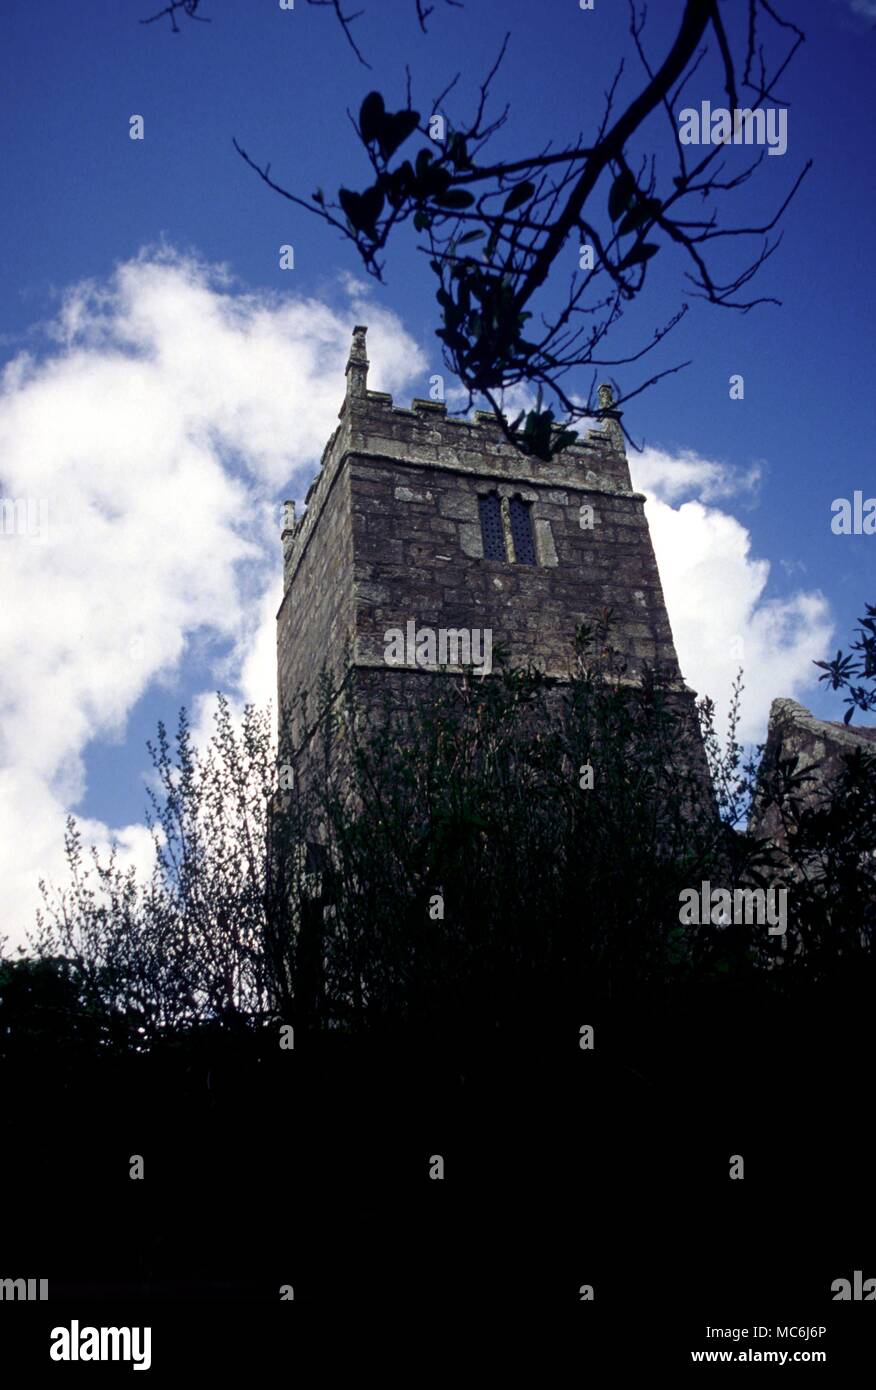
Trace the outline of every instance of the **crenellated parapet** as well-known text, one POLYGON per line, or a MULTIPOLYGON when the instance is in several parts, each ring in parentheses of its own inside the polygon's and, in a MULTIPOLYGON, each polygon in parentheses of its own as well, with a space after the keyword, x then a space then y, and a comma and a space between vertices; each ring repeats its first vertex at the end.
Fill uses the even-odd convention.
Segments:
POLYGON ((611 386, 599 386, 599 406, 604 423, 549 461, 526 456, 509 441, 492 411, 476 410, 471 418, 450 414, 445 403, 414 397, 409 408, 396 405, 391 394, 367 389, 368 361, 365 346, 365 327, 356 327, 346 370, 346 393, 338 415, 340 423, 326 445, 319 467, 305 498, 305 512, 289 527, 288 516, 284 518, 283 535, 285 588, 289 582, 317 524, 322 506, 332 489, 339 469, 353 456, 387 461, 402 460, 408 468, 439 469, 462 476, 496 481, 497 485, 560 489, 572 487, 578 492, 643 499, 632 489, 619 413, 614 407, 611 386))

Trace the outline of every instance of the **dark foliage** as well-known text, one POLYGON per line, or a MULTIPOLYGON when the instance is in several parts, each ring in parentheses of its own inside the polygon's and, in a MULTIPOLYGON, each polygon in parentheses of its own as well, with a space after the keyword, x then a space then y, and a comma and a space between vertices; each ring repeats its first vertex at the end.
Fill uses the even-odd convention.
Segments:
POLYGON ((501 668, 490 677, 438 682, 430 699, 387 707, 366 727, 354 685, 323 689, 323 774, 291 792, 279 790, 268 716, 247 710, 238 729, 222 701, 211 746, 199 753, 183 716, 174 751, 162 728, 153 755, 162 793, 154 799, 155 868, 148 884, 93 855, 87 863, 75 825, 68 829, 69 886, 48 899, 33 944, 36 958, 4 966, 3 1017, 37 1034, 56 1025, 78 1043, 139 1051, 193 1031, 256 1038, 285 1019, 306 1036, 425 1031, 451 1016, 462 1033, 502 1028, 523 1009, 545 1018, 564 1001, 617 999, 655 991, 749 987, 777 994, 824 979, 860 978, 872 968, 876 810, 872 757, 851 757, 830 796, 802 801, 800 774, 792 767, 743 766, 734 735, 720 752, 710 702, 700 705, 712 785, 707 779, 689 715, 657 671, 629 683, 604 623, 581 634, 567 685, 552 684, 535 671, 501 668), (726 887, 785 884, 789 891, 788 937, 776 940, 761 926, 681 926, 679 892, 705 880, 726 887), (740 829, 753 795, 779 807, 790 832, 781 851, 740 829))

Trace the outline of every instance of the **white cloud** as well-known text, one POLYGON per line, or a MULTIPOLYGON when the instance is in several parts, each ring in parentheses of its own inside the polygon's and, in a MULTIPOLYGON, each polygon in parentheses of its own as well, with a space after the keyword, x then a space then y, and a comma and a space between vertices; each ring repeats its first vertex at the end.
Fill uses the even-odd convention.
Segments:
MULTIPOLYGON (((320 301, 245 291, 225 272, 162 248, 122 264, 107 283, 79 284, 65 294, 44 356, 22 353, 7 366, 0 384, 0 497, 47 500, 48 534, 0 536, 0 870, 6 907, 1 928, 17 941, 38 903, 37 878, 66 881, 61 852, 64 814, 78 806, 85 791, 83 753, 91 741, 121 737, 129 714, 151 682, 176 671, 198 643, 219 641, 232 652, 217 668, 219 683, 261 703, 274 698, 273 635, 280 553, 276 501, 284 495, 301 499, 338 415, 352 324, 367 321, 373 384, 396 391, 425 367, 421 353, 394 316, 371 305, 355 282, 348 283, 342 312, 320 301)), ((86 821, 84 838, 106 844, 113 834, 129 859, 148 863, 148 841, 142 825, 113 828, 86 821)))
POLYGON ((672 454, 646 447, 641 453, 630 452, 631 470, 635 471, 635 485, 646 493, 658 495, 666 503, 694 497, 704 503, 733 498, 751 498, 755 496, 761 480, 761 467, 753 464, 743 471, 721 463, 704 459, 691 450, 680 450, 672 454))
POLYGON ((771 700, 778 695, 798 697, 815 683, 812 663, 829 641, 833 630, 828 603, 820 592, 799 589, 786 598, 765 598, 770 572, 769 561, 751 556, 751 534, 737 518, 709 503, 752 498, 761 476, 757 467, 740 472, 685 450, 675 455, 647 448, 629 458, 635 486, 648 495, 646 510, 676 645, 685 679, 692 688, 715 699, 720 718, 726 714, 732 682, 740 665, 744 668, 745 687, 739 736, 744 743, 763 741, 771 700))

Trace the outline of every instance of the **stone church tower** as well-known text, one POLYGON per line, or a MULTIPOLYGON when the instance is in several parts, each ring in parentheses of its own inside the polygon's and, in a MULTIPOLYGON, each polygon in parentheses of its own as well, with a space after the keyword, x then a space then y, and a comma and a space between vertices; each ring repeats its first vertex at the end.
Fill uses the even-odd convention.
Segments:
POLYGON ((513 664, 534 663, 554 678, 567 677, 575 631, 610 607, 614 612, 613 643, 624 653, 632 679, 645 661, 665 667, 681 700, 693 710, 694 697, 681 678, 644 509, 644 497, 632 489, 618 412, 612 409, 610 388, 599 388, 606 425, 548 462, 524 456, 506 441, 491 412, 477 412, 473 422, 448 416, 444 404, 415 398, 409 410, 395 406, 390 396, 367 388, 366 328, 356 327, 346 370, 346 395, 300 518, 287 502, 283 531, 284 595, 278 616, 278 685, 282 727, 292 744, 297 776, 315 745, 319 675, 324 664, 338 681, 353 673, 362 687, 403 683, 410 694, 417 682, 445 679, 424 646, 422 659, 415 662, 411 639, 400 657, 387 658, 387 633, 450 632, 449 644, 440 654, 443 669, 458 669, 459 635, 472 633, 473 654, 486 631, 507 650, 513 664))

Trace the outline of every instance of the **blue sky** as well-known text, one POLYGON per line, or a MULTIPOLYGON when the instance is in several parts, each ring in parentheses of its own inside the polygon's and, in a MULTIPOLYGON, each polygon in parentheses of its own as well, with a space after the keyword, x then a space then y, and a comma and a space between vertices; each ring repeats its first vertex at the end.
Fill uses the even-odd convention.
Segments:
MULTIPOLYGON (((151 0, 5 1, 0 18, 6 77, 0 93, 3 142, 0 253, 0 494, 49 496, 49 544, 2 542, 0 620, 7 655, 0 691, 0 817, 4 882, 29 906, 37 873, 57 874, 62 814, 72 808, 102 844, 115 832, 133 857, 143 856, 145 740, 185 702, 207 727, 210 691, 220 686, 241 699, 271 695, 272 621, 280 563, 275 504, 288 494, 302 499, 343 393, 343 356, 353 322, 369 322, 373 387, 426 396, 430 374, 440 370, 432 275, 408 238, 390 254, 386 286, 367 285, 350 244, 262 186, 232 150, 232 136, 296 191, 365 185, 365 170, 346 117, 376 85, 394 108, 403 105, 406 62, 420 111, 458 70, 462 76, 445 112, 465 112, 507 29, 512 41, 494 91, 512 110, 496 149, 532 149, 592 128, 619 56, 626 55, 623 95, 641 80, 628 42, 626 2, 597 0, 591 13, 569 0, 436 6, 427 38, 416 27, 412 0, 366 0, 354 33, 374 71, 361 67, 327 9, 201 0, 213 23, 140 26, 151 0), (128 139, 129 117, 144 115, 145 140, 128 139), (280 271, 278 251, 294 245, 295 271, 280 271)), ((629 403, 626 426, 649 450, 631 466, 644 490, 682 663, 691 685, 725 701, 729 669, 743 656, 751 697, 746 735, 762 738, 770 696, 792 694, 826 717, 841 717, 838 701, 812 684, 811 660, 846 640, 873 587, 875 537, 831 534, 831 500, 876 492, 873 441, 872 106, 876 5, 868 0, 795 0, 786 10, 809 38, 780 85, 789 104, 789 144, 728 207, 729 218, 748 222, 775 208, 808 158, 815 164, 784 220, 784 240, 756 287, 784 302, 743 316, 697 304, 652 359, 646 374, 691 357, 693 365, 629 403), (728 378, 744 375, 745 400, 730 400, 728 378)), ((620 329, 617 350, 634 348, 681 303, 680 263, 658 256, 645 298, 620 329)), ((645 40, 655 57, 666 51, 678 6, 663 0, 652 5, 645 40)), ((721 79, 707 63, 688 97, 722 103, 721 79)), ((640 378, 618 369, 625 390, 640 378)))

